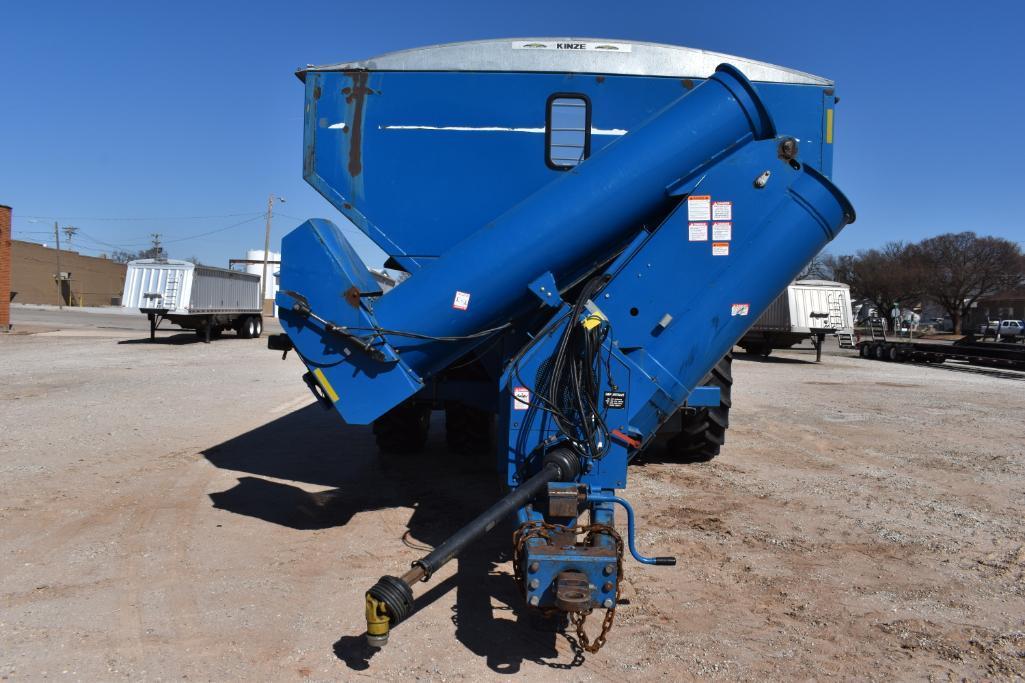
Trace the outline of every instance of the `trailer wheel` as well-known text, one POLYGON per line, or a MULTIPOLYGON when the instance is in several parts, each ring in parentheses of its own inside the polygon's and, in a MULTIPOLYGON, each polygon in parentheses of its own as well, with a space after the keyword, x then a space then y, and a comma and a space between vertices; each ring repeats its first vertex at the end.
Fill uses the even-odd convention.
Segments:
POLYGON ((771 354, 772 350, 771 344, 767 342, 763 342, 761 343, 750 344, 741 347, 746 354, 767 357, 771 354))
POLYGON ((373 432, 379 450, 386 454, 409 454, 423 451, 428 435, 431 410, 431 405, 407 400, 373 422, 373 432))
POLYGON ((732 369, 731 371, 732 355, 727 353, 703 380, 702 386, 714 386, 720 389, 721 404, 717 407, 704 407, 692 411, 681 410, 678 414, 681 424, 681 432, 666 442, 667 459, 675 462, 686 463, 707 462, 719 455, 729 424, 729 412, 731 405, 732 369))
POLYGON ((244 316, 237 322, 237 334, 240 338, 247 339, 252 338, 253 334, 253 318, 250 316, 244 316))
POLYGON ((445 415, 446 441, 451 452, 464 456, 490 455, 494 449, 493 431, 494 417, 492 412, 472 407, 457 401, 446 402, 445 415))
POLYGON ((899 350, 896 345, 888 345, 885 350, 885 356, 887 361, 895 362, 900 360, 900 355, 899 350))
POLYGON ((872 348, 870 344, 862 344, 859 348, 859 355, 863 358, 871 358, 872 353, 871 352, 872 348))
POLYGON ((254 326, 253 338, 260 338, 262 334, 263 325, 262 324, 262 316, 258 315, 252 318, 254 326))
POLYGON ((877 343, 873 345, 873 358, 877 360, 883 360, 885 356, 885 347, 882 343, 877 343))

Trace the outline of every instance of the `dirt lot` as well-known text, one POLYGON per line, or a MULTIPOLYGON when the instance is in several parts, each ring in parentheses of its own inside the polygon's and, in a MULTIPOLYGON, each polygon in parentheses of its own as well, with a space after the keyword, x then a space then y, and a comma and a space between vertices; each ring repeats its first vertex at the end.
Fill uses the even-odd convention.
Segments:
POLYGON ((227 338, 209 345, 165 332, 158 344, 139 343, 141 332, 80 326, 55 333, 0 337, 0 678, 265 680, 422 679, 496 679, 514 673, 542 680, 819 678, 1009 678, 1025 676, 1025 446, 1025 374, 958 367, 895 365, 835 355, 814 366, 809 352, 785 352, 766 360, 737 360, 732 425, 723 456, 709 464, 683 467, 651 461, 633 468, 628 495, 640 512, 642 551, 680 556, 675 569, 626 563, 625 597, 607 647, 595 655, 580 656, 567 636, 540 629, 520 601, 510 575, 507 528, 454 563, 418 591, 418 612, 395 631, 389 648, 375 654, 363 645, 363 592, 383 573, 396 573, 487 504, 496 490, 491 474, 446 454, 439 428, 428 454, 414 459, 379 459, 368 428, 348 426, 310 402, 294 356, 283 363, 260 342, 227 338))

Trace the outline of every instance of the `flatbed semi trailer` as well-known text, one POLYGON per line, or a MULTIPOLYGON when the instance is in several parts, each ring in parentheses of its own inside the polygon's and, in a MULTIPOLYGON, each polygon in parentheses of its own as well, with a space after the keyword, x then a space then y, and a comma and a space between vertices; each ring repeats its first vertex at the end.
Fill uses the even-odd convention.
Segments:
POLYGON ((894 362, 909 362, 942 363, 948 360, 960 360, 976 365, 1007 367, 1014 369, 1025 369, 1025 347, 1019 344, 981 341, 970 335, 951 343, 937 340, 900 340, 888 339, 874 330, 872 337, 859 342, 857 346, 860 356, 864 358, 894 362))

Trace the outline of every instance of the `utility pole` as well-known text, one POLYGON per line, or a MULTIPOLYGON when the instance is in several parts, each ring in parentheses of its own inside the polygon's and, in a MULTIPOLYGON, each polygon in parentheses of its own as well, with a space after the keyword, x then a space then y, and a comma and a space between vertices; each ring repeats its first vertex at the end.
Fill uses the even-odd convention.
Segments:
POLYGON ((69 226, 64 226, 63 230, 67 238, 67 243, 70 248, 72 237, 77 233, 78 229, 77 227, 69 226))
POLYGON ((58 223, 55 220, 54 225, 54 229, 56 244, 57 285, 58 303, 59 309, 63 310, 63 277, 61 269, 61 249, 60 244, 58 223))
POLYGON ((268 198, 268 202, 266 215, 264 252, 262 276, 261 282, 262 296, 260 304, 261 310, 264 308, 267 297, 268 287, 268 267, 273 205, 275 199, 283 203, 286 201, 284 198, 276 197, 272 194, 268 198))
POLYGON ((161 233, 151 233, 151 237, 153 242, 152 250, 154 254, 154 258, 159 258, 163 256, 163 250, 160 241, 161 233))

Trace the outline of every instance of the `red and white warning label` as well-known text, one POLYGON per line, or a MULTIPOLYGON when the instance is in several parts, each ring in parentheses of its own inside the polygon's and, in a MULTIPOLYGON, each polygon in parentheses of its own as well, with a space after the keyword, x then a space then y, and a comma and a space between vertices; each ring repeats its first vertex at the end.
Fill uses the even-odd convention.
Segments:
POLYGON ((530 396, 530 392, 528 388, 524 387, 514 387, 513 392, 513 410, 527 410, 529 406, 530 396))
POLYGON ((689 196, 687 201, 688 213, 688 221, 707 221, 711 220, 711 196, 689 196))
POLYGON ((708 241, 708 224, 704 222, 693 222, 688 224, 688 235, 689 241, 708 241))
POLYGON ((736 303, 731 305, 731 317, 742 316, 747 316, 749 313, 750 305, 746 303, 736 303))
POLYGON ((716 241, 728 241, 732 239, 731 222, 714 222, 712 225, 712 239, 716 241))
POLYGON ((712 242, 712 256, 728 256, 729 252, 730 242, 712 242))
POLYGON ((460 291, 456 291, 452 306, 454 309, 466 311, 470 302, 470 293, 460 291))
POLYGON ((732 201, 716 201, 711 204, 711 220, 716 221, 732 221, 732 201))

